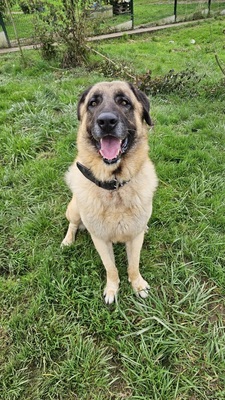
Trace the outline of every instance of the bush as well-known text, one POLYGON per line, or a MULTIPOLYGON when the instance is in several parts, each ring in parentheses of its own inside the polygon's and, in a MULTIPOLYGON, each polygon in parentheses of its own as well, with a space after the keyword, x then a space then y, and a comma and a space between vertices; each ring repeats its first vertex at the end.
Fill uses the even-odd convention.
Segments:
POLYGON ((31 0, 29 1, 20 1, 19 3, 20 7, 25 14, 35 13, 33 12, 37 11, 43 11, 44 9, 43 3, 40 1, 35 1, 31 0))
POLYGON ((179 93, 184 95, 187 94, 196 94, 197 84, 201 81, 201 77, 192 69, 188 69, 178 72, 171 70, 163 76, 152 78, 152 73, 149 71, 142 75, 136 76, 136 83, 139 88, 147 93, 152 95, 163 94, 169 94, 173 92, 179 93))
MULTIPOLYGON (((7 13, 7 7, 5 1, 3 0, 4 1, 0 1, 0 15, 1 13, 4 17, 7 13)), ((8 6, 11 8, 16 2, 16 0, 8 0, 8 6)))
POLYGON ((89 0, 50 0, 48 1, 43 1, 43 12, 39 13, 36 13, 36 35, 42 45, 42 53, 44 57, 48 59, 55 57, 58 52, 62 53, 62 60, 61 62, 63 67, 75 67, 86 63, 88 58, 88 51, 86 47, 87 27, 87 19, 85 10, 86 10, 89 4, 89 0), (58 46, 54 46, 56 42, 58 46))

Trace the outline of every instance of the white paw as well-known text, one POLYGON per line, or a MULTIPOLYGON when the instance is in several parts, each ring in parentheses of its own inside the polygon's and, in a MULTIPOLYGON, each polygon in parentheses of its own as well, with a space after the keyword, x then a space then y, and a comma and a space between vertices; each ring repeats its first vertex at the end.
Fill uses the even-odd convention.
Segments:
POLYGON ((71 245, 72 245, 73 241, 70 241, 65 238, 64 238, 62 242, 61 243, 60 247, 62 248, 67 247, 71 245))
POLYGON ((147 281, 145 281, 140 275, 139 277, 131 282, 132 286, 134 290, 137 295, 143 298, 147 298, 148 296, 148 292, 150 288, 150 287, 147 281))
POLYGON ((105 303, 110 305, 111 304, 115 301, 116 302, 117 300, 118 286, 107 285, 104 291, 104 295, 105 303))

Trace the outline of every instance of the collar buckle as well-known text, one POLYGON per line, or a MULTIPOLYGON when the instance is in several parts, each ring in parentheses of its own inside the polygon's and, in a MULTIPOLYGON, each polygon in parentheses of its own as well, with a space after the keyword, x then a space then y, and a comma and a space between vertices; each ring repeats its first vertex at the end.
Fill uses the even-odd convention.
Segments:
POLYGON ((114 180, 108 181, 101 181, 97 180, 91 171, 91 170, 86 167, 77 161, 77 163, 76 164, 81 173, 89 180, 94 183, 99 187, 103 189, 110 190, 118 190, 119 188, 124 186, 124 185, 130 181, 127 181, 119 182, 117 178, 112 179, 114 180))
POLYGON ((114 181, 114 190, 118 190, 121 186, 123 186, 118 180, 117 178, 114 178, 113 183, 114 181))

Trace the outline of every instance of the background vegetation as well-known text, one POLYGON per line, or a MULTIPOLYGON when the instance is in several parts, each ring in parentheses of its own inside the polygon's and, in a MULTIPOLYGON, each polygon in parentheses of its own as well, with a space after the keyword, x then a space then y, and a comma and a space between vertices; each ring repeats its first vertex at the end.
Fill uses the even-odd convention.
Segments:
MULTIPOLYGON (((27 1, 25 0, 21 1, 11 0, 13 15, 18 34, 21 39, 28 39, 37 40, 35 29, 37 18, 43 15, 43 10, 48 11, 49 7, 56 8, 59 15, 63 0, 50 0, 46 2, 43 0, 45 7, 40 7, 40 0, 27 1), (27 5, 34 9, 31 5, 37 4, 37 9, 42 10, 42 12, 36 12, 28 14, 22 13, 20 4, 27 5)), ((151 25, 161 24, 171 22, 171 18, 174 14, 174 0, 163 0, 159 2, 155 0, 134 0, 134 26, 151 25)), ((131 14, 118 15, 114 15, 110 18, 102 17, 100 11, 97 19, 89 18, 89 22, 86 21, 86 28, 91 36, 103 33, 115 31, 117 25, 127 22, 131 20, 131 14)), ((177 12, 177 20, 185 20, 207 18, 208 0, 192 0, 190 1, 178 1, 177 12)), ((224 8, 224 2, 216 0, 211 2, 211 15, 218 15, 224 8)), ((95 8, 93 6, 94 2, 87 0, 81 2, 78 0, 74 0, 74 4, 82 5, 91 17, 95 8)), ((15 35, 11 21, 6 19, 7 30, 11 40, 15 40, 15 35)), ((99 2, 100 6, 104 8, 106 1, 99 2)), ((63 3, 71 3, 72 0, 67 0, 63 3)), ((126 26, 122 29, 127 30, 126 26)))
POLYGON ((225 257, 224 220, 224 133, 225 90, 223 77, 215 59, 215 51, 219 56, 222 66, 225 62, 223 20, 204 22, 196 27, 173 29, 139 37, 128 38, 102 43, 97 49, 116 61, 117 68, 111 65, 103 71, 95 54, 90 56, 91 67, 61 70, 55 62, 44 62, 37 51, 25 53, 28 67, 24 67, 18 54, 2 55, 0 59, 0 181, 1 245, 0 258, 0 392, 4 400, 74 399, 113 400, 125 399, 184 400, 222 400, 225 396, 225 344, 224 263, 225 257), (74 245, 63 252, 59 247, 68 226, 64 215, 70 195, 62 177, 76 154, 75 140, 77 127, 76 106, 79 96, 86 87, 103 79, 119 78, 125 68, 133 75, 145 74, 150 68, 152 80, 160 81, 173 68, 174 73, 194 69, 188 84, 185 80, 182 89, 169 81, 166 90, 150 96, 152 115, 155 125, 149 136, 150 155, 155 164, 160 181, 149 231, 146 235, 141 258, 142 273, 151 285, 150 296, 144 301, 135 297, 127 280, 125 251, 122 245, 115 245, 116 259, 121 279, 121 287, 117 304, 109 308, 105 306, 102 296, 105 279, 104 269, 87 232, 80 232, 74 245))

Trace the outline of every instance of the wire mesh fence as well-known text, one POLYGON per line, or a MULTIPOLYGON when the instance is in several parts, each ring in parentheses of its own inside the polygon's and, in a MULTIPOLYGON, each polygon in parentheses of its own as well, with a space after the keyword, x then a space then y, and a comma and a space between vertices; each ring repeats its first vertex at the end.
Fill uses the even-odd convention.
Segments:
MULTIPOLYGON (((90 36, 122 30, 126 30, 139 27, 161 25, 183 21, 207 18, 210 16, 221 16, 225 15, 225 1, 219 0, 126 0, 108 0, 97 2, 93 1, 88 11, 91 23, 90 36)), ((34 18, 36 18, 38 13, 44 12, 44 0, 43 6, 38 9, 29 9, 22 7, 18 3, 16 8, 12 8, 12 12, 13 22, 7 12, 0 19, 0 32, 7 32, 7 37, 13 46, 16 36, 25 42, 34 43, 35 39, 34 18), (15 24, 16 34, 14 27, 15 24)))

